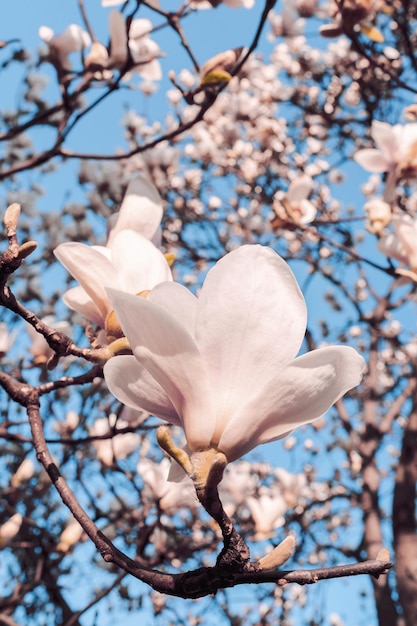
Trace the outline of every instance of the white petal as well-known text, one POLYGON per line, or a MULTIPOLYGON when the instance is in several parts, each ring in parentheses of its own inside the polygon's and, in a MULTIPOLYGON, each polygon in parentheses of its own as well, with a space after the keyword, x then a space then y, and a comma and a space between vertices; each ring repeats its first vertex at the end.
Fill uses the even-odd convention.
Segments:
POLYGON ((197 317, 198 299, 186 288, 178 283, 170 282, 166 282, 158 285, 152 290, 148 297, 148 300, 160 306, 172 315, 189 333, 195 339, 196 315, 197 317))
POLYGON ((372 136, 381 152, 386 160, 391 162, 397 162, 400 157, 401 144, 402 144, 404 126, 398 124, 396 125, 391 125, 388 123, 375 120, 372 123, 371 132, 372 136))
POLYGON ((101 0, 101 5, 104 7, 117 6, 121 4, 124 4, 122 3, 126 1, 124 0, 101 0))
POLYGON ((212 402, 212 396, 206 371, 198 349, 192 337, 176 319, 159 306, 150 301, 113 290, 108 291, 119 321, 136 357, 162 387, 171 401, 182 421, 188 444, 193 451, 208 448, 213 434, 215 421, 212 402))
POLYGON ((130 229, 135 231, 147 238, 151 240, 155 235, 160 225, 163 213, 162 202, 158 192, 150 180, 143 176, 139 176, 130 182, 128 186, 122 203, 119 211, 117 220, 114 227, 109 234, 108 245, 110 245, 115 235, 122 230, 130 229))
POLYGON ((162 388, 142 365, 138 362, 134 356, 125 355, 114 357, 106 363, 103 370, 106 383, 111 393, 123 404, 138 411, 146 411, 172 424, 181 425, 181 421, 168 397, 162 388))
POLYGON ((272 372, 261 388, 250 399, 242 401, 240 410, 227 425, 219 443, 219 448, 231 461, 241 456, 257 445, 283 437, 300 425, 309 423, 320 417, 345 393, 360 383, 365 364, 364 360, 354 349, 344 346, 332 346, 315 350, 295 359, 292 363, 280 371, 272 372))
POLYGON ((82 314, 86 318, 92 322, 102 327, 104 326, 105 319, 102 316, 98 308, 82 287, 77 287, 70 289, 63 294, 62 298, 67 307, 82 314))
POLYGON ((209 369, 210 381, 215 394, 217 421, 215 440, 219 438, 227 422, 246 396, 251 396, 269 377, 271 371, 276 371, 296 355, 302 343, 306 326, 306 311, 304 299, 291 270, 282 258, 269 248, 256 245, 242 247, 227 255, 210 270, 199 295, 199 307, 197 317, 196 339, 203 357, 209 369))
POLYGON ((388 170, 390 165, 386 158, 385 158, 380 150, 374 149, 364 149, 360 150, 353 155, 354 160, 365 169, 369 171, 377 173, 384 172, 388 170))
POLYGON ((116 234, 113 240, 111 250, 112 263, 117 274, 119 282, 107 285, 114 286, 130 293, 136 294, 144 290, 151 289, 160 282, 172 280, 171 270, 163 254, 147 238, 132 230, 123 230, 116 234))
POLYGON ((292 203, 298 203, 303 200, 307 198, 311 192, 314 186, 314 180, 309 176, 304 174, 296 177, 291 183, 288 190, 287 194, 288 200, 292 203))
POLYGON ((160 62, 156 59, 146 62, 144 64, 136 66, 135 71, 145 80, 154 81, 161 80, 162 76, 162 71, 160 62))
MULTIPOLYGON (((118 280, 116 272, 110 260, 105 256, 100 248, 87 245, 75 242, 62 243, 54 249, 54 254, 84 289, 96 305, 104 320, 111 309, 104 286, 113 287, 118 286, 118 280)), ((110 253, 107 250, 106 255, 110 253)))
POLYGON ((152 23, 149 19, 143 18, 140 18, 132 20, 131 25, 129 31, 129 39, 137 39, 143 37, 151 32, 153 27, 152 23))

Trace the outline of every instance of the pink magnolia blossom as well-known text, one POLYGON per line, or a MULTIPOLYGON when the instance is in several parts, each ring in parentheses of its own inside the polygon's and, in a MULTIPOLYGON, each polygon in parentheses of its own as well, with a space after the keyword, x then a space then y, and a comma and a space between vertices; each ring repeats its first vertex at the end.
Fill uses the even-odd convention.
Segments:
POLYGON ((230 463, 256 446, 286 436, 298 426, 311 422, 323 415, 336 400, 360 382, 364 361, 353 348, 340 346, 325 347, 295 358, 303 341, 306 327, 306 308, 303 296, 289 267, 284 260, 271 249, 257 245, 246 245, 228 254, 210 270, 197 297, 178 283, 162 283, 152 290, 147 299, 112 290, 110 296, 123 330, 132 348, 133 355, 118 356, 105 363, 104 374, 109 390, 124 404, 147 411, 184 429, 188 447, 193 452, 214 448, 224 453, 230 463))
POLYGON ((108 286, 136 294, 152 288, 160 282, 171 280, 171 271, 164 256, 150 239, 159 240, 159 227, 163 209, 160 197, 153 185, 143 177, 139 177, 129 184, 115 224, 111 226, 107 246, 89 246, 75 241, 61 244, 54 250, 54 254, 78 282, 81 286, 68 290, 62 298, 68 307, 80 313, 97 325, 104 329, 107 316, 113 309, 106 292, 108 286))
POLYGON ((371 134, 378 148, 359 150, 354 156, 355 160, 368 171, 377 173, 384 172, 388 173, 384 195, 384 200, 388 202, 392 201, 396 183, 401 178, 414 178, 417 174, 417 123, 391 125, 384 122, 372 121, 371 134))

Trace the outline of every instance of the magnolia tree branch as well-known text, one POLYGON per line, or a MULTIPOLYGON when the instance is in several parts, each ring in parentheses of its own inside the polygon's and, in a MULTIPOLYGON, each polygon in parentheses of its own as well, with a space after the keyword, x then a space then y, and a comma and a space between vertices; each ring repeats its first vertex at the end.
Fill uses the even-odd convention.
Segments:
MULTIPOLYGON (((270 582, 282 585, 292 582, 300 584, 311 584, 325 579, 364 574, 376 576, 388 572, 392 565, 388 560, 375 560, 357 564, 311 570, 259 570, 259 564, 253 563, 251 568, 233 563, 229 568, 224 561, 213 567, 206 567, 180 574, 168 574, 157 570, 153 570, 134 560, 116 548, 107 536, 100 530, 81 506, 56 465, 49 450, 44 436, 42 419, 40 414, 39 389, 13 380, 10 376, 7 385, 3 375, 0 382, 5 390, 18 402, 26 408, 37 458, 45 469, 64 503, 69 509, 93 542, 106 562, 113 563, 128 573, 146 583, 159 592, 185 598, 195 598, 214 593, 220 589, 248 583, 256 584, 270 582)), ((214 510, 216 517, 222 517, 217 501, 210 502, 207 495, 205 498, 208 509, 214 510)))

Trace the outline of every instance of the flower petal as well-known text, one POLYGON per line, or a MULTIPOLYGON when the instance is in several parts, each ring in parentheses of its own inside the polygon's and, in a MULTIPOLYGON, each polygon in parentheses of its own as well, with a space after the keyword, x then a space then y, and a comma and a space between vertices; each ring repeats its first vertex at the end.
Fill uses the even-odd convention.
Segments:
POLYGON ((128 186, 122 203, 119 211, 117 220, 109 235, 108 241, 107 245, 111 245, 115 235, 122 230, 130 229, 135 231, 147 238, 147 239, 152 240, 158 230, 162 217, 163 212, 162 201, 158 192, 150 180, 143 176, 139 176, 130 182, 128 186))
POLYGON ((311 422, 322 416, 342 395, 360 383, 365 364, 363 358, 352 348, 345 346, 332 346, 315 350, 299 357, 285 368, 270 374, 262 387, 246 401, 242 401, 240 409, 228 423, 220 439, 219 448, 226 456, 229 462, 241 456, 256 446, 285 436, 297 427, 311 422))
POLYGON ((376 149, 362 149, 357 152, 353 155, 353 159, 366 170, 377 173, 384 172, 388 170, 390 165, 389 161, 384 157, 380 150, 376 149))
POLYGON ((148 296, 148 300, 160 306, 172 315, 189 333, 194 339, 195 331, 198 302, 197 297, 185 287, 178 283, 172 282, 164 282, 155 287, 148 296))
POLYGON ((112 264, 119 280, 116 284, 105 283, 110 287, 114 286, 130 293, 136 294, 144 290, 151 289, 161 282, 172 280, 172 274, 165 257, 151 241, 133 230, 122 230, 116 234, 112 242, 111 251, 112 264))
POLYGON ((280 369, 297 354, 304 336, 306 325, 306 311, 304 299, 291 270, 282 258, 269 248, 255 245, 242 247, 227 255, 210 270, 199 295, 199 307, 197 316, 196 339, 204 360, 209 368, 211 386, 215 393, 217 420, 215 442, 219 438, 232 413, 241 405, 242 399, 255 393, 270 376, 270 372, 280 369))
POLYGON ((97 325, 102 326, 105 320, 103 318, 99 310, 92 300, 88 295, 83 288, 78 286, 68 290, 63 294, 62 298, 67 307, 82 314, 86 318, 97 325))
POLYGON ((130 295, 119 291, 109 290, 109 294, 119 321, 137 359, 163 388, 173 405, 183 424, 188 444, 193 451, 208 448, 212 437, 215 423, 211 391, 206 370, 198 349, 192 337, 178 321, 161 307, 148 300, 130 295))
POLYGON ((288 189, 287 196, 290 203, 298 203, 307 198, 311 192, 314 186, 314 181, 309 175, 303 174, 304 175, 297 176, 291 183, 288 189))
POLYGON ((111 393, 123 404, 138 411, 146 411, 172 424, 181 425, 181 421, 168 397, 162 388, 142 365, 138 362, 134 356, 125 355, 115 357, 106 362, 103 370, 106 383, 111 393))
POLYGON ((79 283, 90 297, 99 310, 103 322, 111 309, 104 286, 113 287, 118 287, 118 278, 115 269, 110 261, 106 256, 111 253, 104 248, 94 247, 75 242, 62 243, 54 249, 54 254, 58 259, 70 273, 79 283))
POLYGON ((109 15, 110 50, 110 58, 109 65, 119 67, 123 65, 127 62, 128 42, 125 17, 124 19, 123 14, 116 10, 112 10, 109 15))

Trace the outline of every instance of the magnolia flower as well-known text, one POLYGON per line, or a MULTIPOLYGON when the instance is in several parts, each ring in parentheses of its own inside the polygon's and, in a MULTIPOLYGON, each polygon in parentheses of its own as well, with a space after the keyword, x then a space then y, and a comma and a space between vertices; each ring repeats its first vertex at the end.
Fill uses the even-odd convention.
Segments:
POLYGON ((171 464, 168 458, 164 458, 159 464, 147 458, 140 460, 137 466, 137 472, 143 479, 145 486, 145 490, 152 499, 157 501, 161 511, 176 510, 182 506, 194 509, 197 503, 195 493, 189 480, 180 482, 169 482, 168 479, 171 464))
POLYGON ((397 273, 406 276, 417 282, 417 218, 412 219, 410 215, 394 215, 391 221, 394 228, 394 233, 391 233, 381 238, 378 244, 378 249, 387 256, 395 259, 410 269, 402 268, 397 269, 397 273))
POLYGON ((115 10, 109 14, 109 28, 111 37, 109 67, 123 67, 127 62, 129 53, 135 67, 135 71, 141 75, 145 80, 160 80, 162 77, 161 67, 158 58, 162 55, 160 49, 157 43, 152 40, 149 35, 153 28, 151 21, 145 18, 140 18, 132 20, 128 34, 126 27, 126 21, 123 15, 119 12, 115 10))
POLYGON ((396 183, 401 178, 413 178, 417 176, 417 123, 411 123, 404 125, 397 124, 393 126, 384 122, 372 121, 371 134, 378 147, 373 149, 366 149, 360 150, 352 157, 367 170, 376 173, 387 172, 388 176, 384 193, 384 200, 388 202, 392 201, 396 183))
POLYGON ((379 235, 390 222, 392 218, 391 206, 386 202, 378 198, 374 198, 366 203, 364 207, 367 217, 367 228, 371 233, 379 235))
POLYGON ((247 9, 251 9, 255 4, 255 0, 193 0, 190 4, 191 7, 197 9, 206 9, 219 6, 220 4, 224 4, 232 8, 238 8, 243 7, 247 9))
POLYGON ((283 496, 273 491, 263 487, 257 497, 248 497, 247 502, 255 527, 256 533, 254 539, 257 541, 269 538, 274 529, 284 525, 285 521, 284 516, 288 508, 287 504, 283 496))
POLYGON ((72 66, 68 56, 74 52, 79 52, 91 44, 90 35, 79 26, 75 24, 71 24, 62 33, 55 35, 52 29, 46 26, 39 27, 39 35, 41 39, 47 43, 51 54, 61 68, 71 72, 72 66))
POLYGON ((0 322, 0 357, 5 356, 11 347, 16 336, 16 331, 11 332, 10 334, 7 324, 3 322, 0 322))
POLYGON ((20 465, 16 471, 11 478, 11 485, 14 487, 19 487, 22 483, 26 482, 33 476, 34 472, 34 464, 32 460, 27 457, 20 465))
POLYGON ((304 299, 293 274, 284 260, 271 249, 257 245, 246 245, 228 254, 209 271, 198 297, 177 283, 163 283, 152 290, 147 299, 138 298, 112 289, 111 300, 124 332, 132 348, 133 355, 118 356, 105 363, 104 374, 109 390, 123 403, 138 409, 143 409, 184 429, 188 447, 192 453, 212 449, 221 451, 230 463, 258 445, 284 437, 298 426, 311 422, 324 414, 331 405, 347 391, 360 382, 364 361, 352 348, 337 346, 325 347, 295 358, 304 338, 306 326, 306 309, 304 299))
POLYGON ((113 311, 106 292, 106 287, 116 287, 135 294, 152 288, 161 281, 171 281, 171 272, 165 257, 149 239, 159 240, 159 226, 162 215, 162 207, 160 198, 156 190, 150 182, 142 177, 130 182, 115 224, 111 228, 106 246, 90 246, 76 242, 62 243, 54 250, 54 254, 81 285, 64 293, 63 299, 68 307, 80 313, 101 328, 105 328, 106 317, 113 311))
POLYGON ((21 527, 23 520, 21 513, 15 513, 10 519, 0 526, 0 549, 6 547, 11 541, 18 533, 21 527))
POLYGON ((97 457, 103 464, 109 467, 113 465, 115 459, 120 460, 127 458, 139 445, 141 440, 140 435, 134 433, 128 432, 115 435, 112 435, 112 429, 117 426, 117 429, 120 430, 129 426, 128 422, 117 418, 115 414, 110 414, 108 418, 100 418, 95 420, 94 424, 89 430, 90 437, 99 437, 93 441, 93 445, 96 449, 97 457))
POLYGON ((59 542, 56 548, 58 551, 67 552, 77 543, 81 540, 84 532, 83 529, 77 520, 73 518, 70 518, 66 526, 61 534, 59 542))
POLYGON ((271 223, 273 229, 281 228, 286 226, 290 223, 299 224, 309 224, 315 219, 317 211, 314 205, 307 199, 314 186, 314 182, 312 178, 305 173, 296 177, 291 183, 286 194, 280 200, 276 198, 273 204, 273 209, 276 215, 273 219, 271 223))

